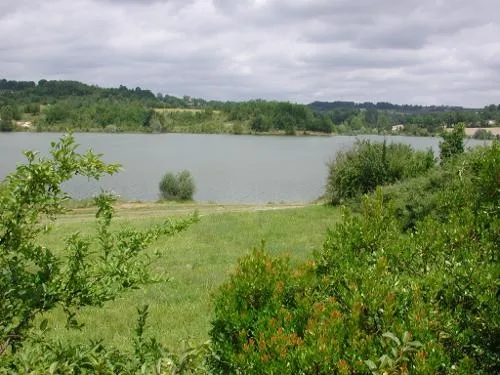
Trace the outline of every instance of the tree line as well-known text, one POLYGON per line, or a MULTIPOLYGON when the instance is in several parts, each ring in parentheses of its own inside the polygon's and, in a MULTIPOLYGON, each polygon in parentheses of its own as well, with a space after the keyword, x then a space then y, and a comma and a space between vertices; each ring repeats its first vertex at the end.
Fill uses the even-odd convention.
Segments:
POLYGON ((473 127, 490 127, 500 123, 500 105, 490 105, 480 109, 445 106, 400 105, 384 102, 370 102, 358 103, 346 101, 314 102, 307 105, 287 102, 255 100, 241 102, 223 101, 212 101, 188 96, 178 97, 153 92, 139 87, 131 88, 121 85, 117 88, 104 88, 75 81, 64 80, 16 81, 0 79, 0 131, 11 131, 16 129, 15 122, 28 121, 39 131, 60 131, 68 128, 86 131, 188 132, 193 133, 275 133, 292 134, 310 132, 349 134, 372 133, 389 133, 396 124, 399 132, 416 135, 433 135, 439 133, 443 127, 449 127, 460 122, 473 127))

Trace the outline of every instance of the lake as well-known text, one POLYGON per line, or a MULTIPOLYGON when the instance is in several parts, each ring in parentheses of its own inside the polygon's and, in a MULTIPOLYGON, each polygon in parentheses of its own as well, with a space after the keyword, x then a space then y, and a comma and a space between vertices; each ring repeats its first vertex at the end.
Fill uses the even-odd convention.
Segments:
MULTIPOLYGON (((284 202, 306 202, 314 200, 323 194, 327 173, 326 163, 339 151, 351 148, 357 138, 375 141, 402 142, 412 145, 416 149, 432 148, 437 156, 439 138, 394 136, 362 136, 302 137, 182 134, 126 134, 76 133, 75 137, 82 151, 91 148, 96 152, 104 154, 104 161, 121 163, 124 169, 117 175, 107 177, 97 183, 90 183, 84 178, 73 179, 66 186, 66 190, 76 198, 86 198, 98 192, 100 187, 116 192, 123 200, 158 200, 158 182, 166 171, 190 170, 195 180, 197 189, 194 199, 200 201, 251 203, 284 202)), ((46 155, 50 142, 59 138, 61 134, 47 133, 0 133, 0 179, 15 169, 16 165, 24 161, 22 150, 36 150, 46 155)), ((484 143, 484 141, 466 140, 467 147, 484 143)))

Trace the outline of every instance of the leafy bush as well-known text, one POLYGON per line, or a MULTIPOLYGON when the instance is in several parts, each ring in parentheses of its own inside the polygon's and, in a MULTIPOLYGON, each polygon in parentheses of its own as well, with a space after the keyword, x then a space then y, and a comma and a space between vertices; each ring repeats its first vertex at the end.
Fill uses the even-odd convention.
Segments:
POLYGON ((444 130, 441 134, 443 141, 439 143, 440 155, 441 160, 444 161, 456 155, 458 155, 464 152, 465 125, 462 123, 455 125, 453 129, 449 131, 444 130))
POLYGON ((495 138, 495 137, 491 131, 484 129, 478 129, 474 134, 472 138, 482 140, 491 140, 495 138))
POLYGON ((351 151, 337 153, 335 160, 328 165, 329 171, 326 189, 326 198, 333 204, 337 204, 347 199, 354 198, 366 193, 374 191, 377 186, 395 182, 404 179, 417 176, 422 174, 434 166, 435 160, 432 151, 414 151, 409 145, 401 144, 372 143, 368 141, 362 141, 358 140, 351 151))
POLYGON ((488 202, 494 202, 493 196, 499 201, 498 185, 500 180, 499 172, 498 143, 494 143, 491 147, 479 147, 469 154, 463 154, 448 163, 445 168, 434 168, 425 175, 410 179, 392 185, 382 186, 382 192, 385 201, 390 203, 394 208, 395 214, 405 230, 414 229, 416 223, 431 215, 438 220, 448 220, 450 207, 457 206, 465 206, 473 204, 476 208, 488 202), (483 174, 479 179, 477 175, 481 169, 483 174), (478 184, 482 184, 482 188, 478 189, 478 184))
POLYGON ((413 234, 409 235, 403 232, 404 225, 379 188, 374 196, 364 196, 361 215, 352 215, 346 208, 343 221, 329 232, 323 247, 308 264, 293 268, 285 261, 271 257, 262 251, 254 252, 242 260, 236 271, 215 297, 215 313, 211 333, 213 348, 211 366, 215 373, 346 374, 497 374, 500 369, 498 347, 500 306, 497 299, 500 287, 498 263, 499 223, 499 169, 500 147, 496 143, 491 147, 478 149, 442 167, 448 169, 448 184, 444 184, 428 213, 415 218, 413 234))
POLYGON ((191 200, 196 189, 193 177, 188 170, 184 170, 176 174, 171 172, 167 172, 162 178, 159 184, 159 188, 162 199, 181 200, 191 200))
POLYGON ((6 106, 0 107, 0 131, 4 131, 6 132, 14 130, 14 122, 13 124, 14 116, 14 111, 11 106, 6 106))
POLYGON ((58 142, 53 142, 49 158, 42 158, 31 152, 24 152, 28 160, 27 165, 21 165, 0 184, 0 293, 0 373, 136 373, 142 368, 165 368, 159 361, 171 356, 155 341, 144 341, 143 334, 147 309, 140 310, 139 328, 136 332, 136 353, 121 353, 113 349, 108 349, 99 343, 66 347, 45 338, 48 321, 44 318, 38 326, 34 325, 35 320, 48 311, 59 308, 67 314, 67 328, 79 328, 75 310, 85 306, 100 306, 126 290, 154 280, 149 271, 149 260, 144 251, 151 242, 161 236, 172 235, 187 228, 197 217, 174 222, 168 221, 161 225, 140 231, 126 229, 115 232, 109 231, 113 215, 114 197, 104 193, 95 198, 96 207, 97 231, 94 239, 75 233, 68 236, 62 256, 39 243, 39 236, 48 230, 50 221, 65 210, 63 204, 69 197, 61 190, 61 184, 77 174, 97 179, 106 174, 115 173, 120 166, 113 164, 107 165, 95 154, 90 151, 84 154, 77 153, 73 137, 65 136, 58 142))

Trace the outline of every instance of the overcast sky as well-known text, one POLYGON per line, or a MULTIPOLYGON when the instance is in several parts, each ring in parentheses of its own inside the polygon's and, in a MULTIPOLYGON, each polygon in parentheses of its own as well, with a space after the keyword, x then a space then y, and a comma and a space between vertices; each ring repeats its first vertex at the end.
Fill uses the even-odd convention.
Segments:
POLYGON ((443 104, 481 107, 487 104, 500 102, 500 0, 62 0, 0 0, 0 78, 21 80, 72 79, 107 87, 123 84, 178 96, 187 95, 209 99, 236 100, 255 98, 288 100, 300 102, 345 100, 421 104, 443 104))

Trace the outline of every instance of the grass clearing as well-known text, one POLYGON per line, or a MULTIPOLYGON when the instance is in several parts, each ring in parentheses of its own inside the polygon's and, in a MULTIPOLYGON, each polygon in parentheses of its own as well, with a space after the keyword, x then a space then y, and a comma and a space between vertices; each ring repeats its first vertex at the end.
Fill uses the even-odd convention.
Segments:
MULTIPOLYGON (((161 113, 183 112, 196 113, 202 112, 206 111, 206 109, 192 108, 154 108, 155 111, 161 113)), ((221 110, 210 110, 215 114, 219 114, 221 110)))
MULTIPOLYGON (((321 248, 327 229, 340 219, 340 209, 319 205, 299 207, 291 205, 270 205, 256 206, 242 205, 150 203, 126 205, 122 203, 118 205, 114 228, 126 227, 143 228, 162 222, 166 217, 185 215, 198 209, 202 219, 186 231, 171 238, 162 239, 153 244, 151 252, 160 251, 161 256, 154 259, 152 266, 155 273, 169 279, 124 294, 119 299, 109 302, 102 308, 84 308, 79 313, 80 321, 86 325, 81 331, 68 331, 64 328, 65 318, 60 310, 47 315, 53 329, 49 334, 64 341, 76 342, 87 339, 105 338, 106 342, 121 348, 129 347, 137 316, 136 309, 147 303, 150 308, 148 331, 173 350, 180 349, 182 340, 188 339, 195 343, 201 343, 207 339, 212 315, 211 296, 218 286, 228 278, 238 259, 265 241, 267 250, 273 255, 288 255, 292 262, 306 260, 314 249, 321 248)), ((42 239, 45 245, 60 249, 66 237, 75 231, 79 231, 83 234, 90 234, 95 229, 93 208, 72 210, 55 223, 52 230, 42 239)))

